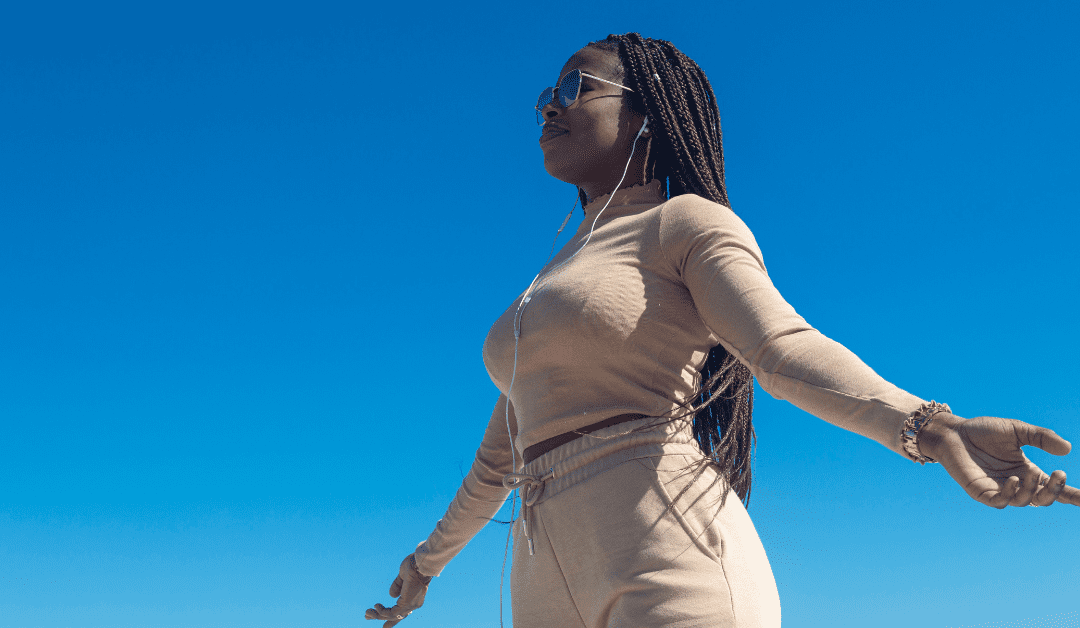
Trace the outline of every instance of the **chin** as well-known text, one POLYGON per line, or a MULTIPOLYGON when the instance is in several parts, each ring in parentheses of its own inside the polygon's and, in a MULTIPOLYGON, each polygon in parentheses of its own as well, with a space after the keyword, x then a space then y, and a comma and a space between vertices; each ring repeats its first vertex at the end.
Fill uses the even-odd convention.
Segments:
POLYGON ((576 177, 572 176, 573 168, 567 168, 567 165, 561 160, 545 151, 544 158, 544 163, 545 169, 549 175, 561 181, 573 184, 576 177))

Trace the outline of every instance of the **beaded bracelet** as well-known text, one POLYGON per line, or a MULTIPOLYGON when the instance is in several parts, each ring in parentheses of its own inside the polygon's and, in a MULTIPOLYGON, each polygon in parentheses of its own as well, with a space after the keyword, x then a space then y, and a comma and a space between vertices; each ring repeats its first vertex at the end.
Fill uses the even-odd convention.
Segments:
POLYGON ((935 463, 938 461, 921 454, 918 448, 918 436, 921 429, 930 423, 934 415, 940 412, 952 412, 947 404, 940 404, 932 400, 909 415, 904 424, 901 436, 902 446, 905 453, 916 462, 923 464, 927 462, 935 463))

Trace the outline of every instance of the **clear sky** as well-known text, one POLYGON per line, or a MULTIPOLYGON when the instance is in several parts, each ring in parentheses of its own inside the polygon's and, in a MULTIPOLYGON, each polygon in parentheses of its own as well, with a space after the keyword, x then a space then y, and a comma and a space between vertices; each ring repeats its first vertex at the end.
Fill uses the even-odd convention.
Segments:
MULTIPOLYGON (((904 390, 950 404, 960 416, 1003 415, 1044 425, 1080 444, 1077 328, 1080 218, 1080 4, 1069 0, 950 2, 620 2, 581 3, 308 3, 209 4, 189 3, 5 3, 0 11, 0 613, 0 626, 365 626, 363 610, 386 595, 401 560, 433 529, 468 469, 498 393, 481 364, 481 345, 490 325, 546 260, 554 231, 574 201, 574 189, 544 173, 532 105, 572 52, 589 41, 629 30, 672 41, 704 68, 716 91, 723 125, 728 187, 734 209, 753 230, 777 288, 807 320, 904 390)), ((750 514, 771 557, 787 626, 1080 627, 1080 508, 991 510, 969 499, 938 465, 921 467, 758 391, 755 417, 758 445, 750 514)), ((434 580, 426 605, 400 628, 497 626, 505 526, 490 525, 434 580)), ((1063 458, 1028 452, 1048 472, 1059 467, 1080 483, 1079 451, 1063 458)))

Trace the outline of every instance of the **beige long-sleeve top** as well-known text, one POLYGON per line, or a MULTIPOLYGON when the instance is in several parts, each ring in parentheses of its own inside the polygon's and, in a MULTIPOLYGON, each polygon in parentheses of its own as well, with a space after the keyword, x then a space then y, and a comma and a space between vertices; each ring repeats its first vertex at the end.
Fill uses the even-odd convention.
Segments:
POLYGON ((498 510, 508 495, 501 482, 527 447, 552 437, 627 412, 659 417, 693 393, 698 373, 712 347, 720 344, 749 368, 765 391, 833 424, 868 437, 903 456, 900 439, 904 419, 925 402, 885 381, 851 352, 814 329, 783 299, 770 280, 760 251, 750 230, 730 209, 689 193, 664 201, 658 180, 646 185, 617 191, 604 212, 605 196, 590 202, 579 230, 543 270, 520 317, 516 367, 514 374, 514 320, 523 292, 491 328, 484 345, 485 366, 501 393, 471 470, 435 531, 417 548, 417 563, 422 574, 437 575, 498 510), (507 390, 513 447, 507 426, 507 390))

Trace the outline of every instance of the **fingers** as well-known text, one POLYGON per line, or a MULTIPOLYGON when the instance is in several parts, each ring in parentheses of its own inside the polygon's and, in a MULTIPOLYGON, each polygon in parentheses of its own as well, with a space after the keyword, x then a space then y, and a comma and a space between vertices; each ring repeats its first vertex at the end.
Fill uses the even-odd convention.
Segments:
POLYGON ((971 497, 988 506, 1000 509, 1010 505, 1017 506, 1049 506, 1056 502, 1072 505, 1080 506, 1080 488, 1067 486, 1065 472, 1058 470, 1050 476, 1044 476, 1045 483, 1039 484, 1039 480, 1028 480, 1028 490, 1023 490, 1020 478, 1013 476, 1005 480, 1004 485, 986 477, 973 482, 966 489, 971 497), (1030 485, 1036 486, 1030 497, 1025 497, 1031 490, 1030 485))
POLYGON ((1052 473, 1048 478, 1044 478, 1044 483, 1038 489, 1029 501, 1030 505, 1038 507, 1043 507, 1052 505, 1058 498, 1065 487, 1066 479, 1066 475, 1064 471, 1058 470, 1052 473))
POLYGON ((365 619, 370 620, 383 620, 387 622, 383 628, 389 628, 395 625, 410 614, 411 610, 405 609, 398 605, 391 608, 387 608, 381 604, 376 603, 373 608, 365 610, 365 619))
POLYGON ((1006 508, 1019 488, 1019 478, 1015 476, 1008 478, 1004 484, 985 476, 969 484, 965 489, 972 498, 988 506, 999 509, 1006 508))
POLYGON ((398 603, 390 609, 378 603, 365 611, 365 619, 372 619, 385 620, 384 628, 391 628, 402 620, 424 603, 431 576, 425 576, 417 570, 414 556, 410 554, 403 560, 399 569, 399 574, 390 586, 389 592, 392 597, 398 598, 398 603))
POLYGON ((1040 427, 1025 423, 1015 429, 1021 445, 1031 445, 1055 455, 1062 456, 1068 454, 1071 450, 1071 444, 1048 428, 1040 427))
POLYGON ((972 497, 984 504, 1001 510, 1009 505, 1018 506, 1051 506, 1055 501, 1080 507, 1080 489, 1066 485, 1066 472, 1059 470, 1049 476, 1044 476, 1045 483, 1040 484, 1038 480, 1029 480, 1029 486, 1027 490, 1022 489, 1022 483, 1017 476, 1009 477, 998 490, 995 482, 987 482, 988 478, 983 478, 983 482, 974 482, 969 493, 972 497), (1026 497, 1032 484, 1036 487, 1031 497, 1026 497))
POLYGON ((390 609, 388 609, 381 604, 375 603, 373 608, 370 608, 365 611, 365 619, 371 620, 372 619, 387 619, 387 616, 390 609))
POLYGON ((1057 498, 1057 501, 1062 503, 1076 506, 1080 506, 1080 489, 1069 486, 1064 486, 1057 498))
POLYGON ((1026 474, 1020 479, 1018 489, 1013 497, 1009 500, 1008 504, 1015 507, 1021 507, 1029 505, 1032 501, 1037 492, 1047 485, 1047 476, 1037 467, 1032 465, 1026 474))

